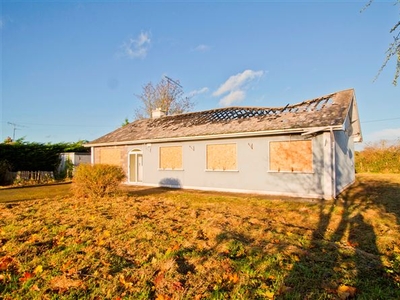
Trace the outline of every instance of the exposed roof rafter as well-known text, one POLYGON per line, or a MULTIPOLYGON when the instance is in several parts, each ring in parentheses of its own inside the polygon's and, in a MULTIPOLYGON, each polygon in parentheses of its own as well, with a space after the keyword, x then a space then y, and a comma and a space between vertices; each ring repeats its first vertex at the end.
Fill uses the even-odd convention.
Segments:
POLYGON ((236 135, 241 136, 258 132, 289 132, 301 129, 306 131, 318 128, 341 128, 349 115, 351 121, 358 120, 352 125, 355 137, 360 132, 360 128, 355 100, 354 89, 349 89, 310 100, 286 106, 273 108, 263 107, 231 107, 167 116, 155 119, 137 120, 89 143, 98 145, 146 140, 174 140, 178 138, 192 138, 208 136, 217 136, 236 135))

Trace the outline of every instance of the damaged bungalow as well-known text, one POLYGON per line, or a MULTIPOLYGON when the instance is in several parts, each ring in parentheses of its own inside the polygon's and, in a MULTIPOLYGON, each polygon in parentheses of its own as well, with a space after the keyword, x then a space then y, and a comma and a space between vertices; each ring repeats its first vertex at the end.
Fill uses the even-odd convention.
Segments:
POLYGON ((310 100, 277 108, 255 107, 231 107, 167 116, 158 110, 154 112, 153 118, 138 120, 103 136, 85 145, 92 149, 92 163, 111 164, 121 166, 127 175, 127 184, 220 191, 252 193, 312 198, 332 199, 355 181, 354 150, 354 142, 362 142, 362 137, 355 94, 353 88, 310 100))

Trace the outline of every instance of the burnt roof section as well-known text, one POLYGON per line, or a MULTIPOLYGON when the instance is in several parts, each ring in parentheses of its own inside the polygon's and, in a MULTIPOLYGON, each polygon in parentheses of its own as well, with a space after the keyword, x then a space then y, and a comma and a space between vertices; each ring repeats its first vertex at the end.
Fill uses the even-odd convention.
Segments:
POLYGON ((90 142, 89 144, 107 144, 127 142, 136 142, 163 139, 182 138, 217 135, 266 131, 302 129, 343 125, 352 103, 354 96, 354 89, 349 89, 300 103, 276 108, 256 107, 230 107, 163 117, 155 119, 148 119, 138 120, 90 142))

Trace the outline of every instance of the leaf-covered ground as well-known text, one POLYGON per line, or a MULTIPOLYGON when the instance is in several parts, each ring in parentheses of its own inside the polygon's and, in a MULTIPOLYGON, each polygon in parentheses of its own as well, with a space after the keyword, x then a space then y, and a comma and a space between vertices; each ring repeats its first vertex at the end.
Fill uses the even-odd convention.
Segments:
MULTIPOLYGON (((0 299, 353 299, 400 299, 400 175, 359 175, 356 183, 335 201, 304 201, 251 196, 149 188, 125 188, 119 196, 95 201, 76 200, 64 191, 44 199, 0 203, 0 299)), ((0 200, 3 192, 11 190, 0 190, 0 200)))

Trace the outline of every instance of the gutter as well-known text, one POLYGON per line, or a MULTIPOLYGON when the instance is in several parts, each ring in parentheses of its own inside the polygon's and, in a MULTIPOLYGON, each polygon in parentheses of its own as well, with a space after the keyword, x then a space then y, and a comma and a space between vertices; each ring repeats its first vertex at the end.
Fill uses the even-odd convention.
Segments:
POLYGON ((335 199, 336 199, 337 195, 336 194, 336 152, 335 143, 336 145, 335 138, 333 128, 330 128, 331 142, 331 150, 332 156, 331 160, 332 176, 332 198, 335 199))
POLYGON ((162 143, 171 142, 200 140, 221 139, 234 138, 249 137, 253 137, 273 135, 286 134, 295 133, 299 133, 303 135, 308 135, 319 132, 323 131, 336 130, 342 130, 342 125, 335 126, 326 127, 304 128, 286 129, 250 132, 245 132, 222 134, 207 135, 183 137, 150 139, 127 141, 116 142, 96 143, 88 143, 83 145, 86 147, 111 146, 124 145, 140 144, 155 143, 162 143))

